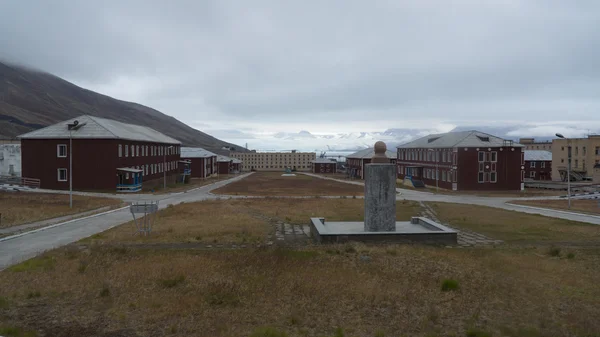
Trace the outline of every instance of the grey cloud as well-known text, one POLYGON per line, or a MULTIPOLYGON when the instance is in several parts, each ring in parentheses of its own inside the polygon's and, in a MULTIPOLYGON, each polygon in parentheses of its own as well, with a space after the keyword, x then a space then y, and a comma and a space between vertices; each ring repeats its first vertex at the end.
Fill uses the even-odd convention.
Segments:
MULTIPOLYGON (((104 88, 120 78, 128 78, 132 86, 142 86, 146 78, 156 78, 158 84, 142 93, 141 102, 188 121, 211 117, 242 121, 323 122, 376 119, 395 120, 405 128, 407 120, 427 118, 446 121, 476 119, 492 121, 521 119, 527 121, 562 119, 567 112, 574 119, 598 119, 600 79, 600 1, 557 1, 525 0, 493 3, 432 1, 413 2, 393 1, 256 1, 248 4, 237 1, 98 1, 0 1, 0 58, 39 68, 74 81, 104 88)), ((110 93, 127 100, 125 92, 110 93)))

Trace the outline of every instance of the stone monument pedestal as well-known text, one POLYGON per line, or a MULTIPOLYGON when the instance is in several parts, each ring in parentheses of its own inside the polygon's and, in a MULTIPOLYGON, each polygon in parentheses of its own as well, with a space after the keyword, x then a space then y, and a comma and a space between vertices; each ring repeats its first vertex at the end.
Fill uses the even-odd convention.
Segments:
POLYGON ((310 218, 311 235, 315 241, 325 243, 352 241, 371 242, 388 242, 393 243, 414 242, 449 245, 457 243, 457 232, 450 228, 423 217, 412 217, 410 221, 396 222, 396 166, 390 163, 385 154, 387 148, 383 142, 377 142, 374 147, 374 155, 370 164, 365 165, 365 193, 364 202, 365 216, 363 222, 326 222, 324 218, 310 218))
POLYGON ((386 163, 375 163, 365 165, 365 185, 364 208, 365 213, 364 222, 364 228, 365 232, 375 232, 396 231, 396 168, 394 164, 386 163))

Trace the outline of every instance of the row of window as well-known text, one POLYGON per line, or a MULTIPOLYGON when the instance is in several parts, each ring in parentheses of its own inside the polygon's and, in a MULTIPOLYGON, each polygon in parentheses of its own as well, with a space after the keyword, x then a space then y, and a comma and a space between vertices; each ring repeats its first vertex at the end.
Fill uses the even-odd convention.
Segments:
MULTIPOLYGON (((249 165, 243 165, 242 168, 246 168, 265 169, 274 168, 272 169, 278 168, 283 169, 291 166, 281 165, 255 165, 257 166, 249 165)), ((291 168, 298 168, 298 169, 302 168, 306 169, 311 167, 310 166, 304 165, 297 165, 299 166, 294 166, 291 168)))
POLYGON ((479 151, 478 154, 478 161, 481 162, 497 162, 497 152, 495 151, 489 152, 479 151))
MULTIPOLYGON (((536 168, 536 161, 531 161, 530 164, 530 168, 536 168)), ((540 168, 546 168, 546 163, 545 161, 541 161, 540 166, 540 168)))
MULTIPOLYGON (((595 155, 600 155, 600 146, 596 146, 595 149, 595 155)), ((577 146, 575 146, 575 154, 573 155, 579 155, 579 147, 577 146)), ((584 156, 587 154, 586 147, 587 146, 583 146, 582 149, 583 154, 584 156)), ((561 148, 561 151, 564 151, 565 149, 565 147, 563 145, 561 148)))
MULTIPOLYGON (((170 162, 153 164, 149 164, 138 166, 131 167, 132 169, 136 169, 141 170, 142 176, 160 173, 163 173, 164 167, 168 171, 176 170, 178 167, 178 161, 174 161, 170 162)), ((62 182, 68 181, 67 174, 68 172, 66 168, 59 168, 57 171, 57 181, 62 182)), ((129 173, 126 173, 126 179, 129 179, 129 173)))
POLYGON ((399 166, 398 169, 398 173, 404 175, 414 176, 414 177, 427 179, 436 180, 444 182, 455 182, 455 172, 453 171, 442 170, 438 170, 437 175, 435 169, 423 168, 423 177, 421 177, 418 168, 413 168, 409 167, 399 166))
POLYGON ((448 163, 453 161, 453 152, 445 151, 427 150, 429 151, 405 150, 398 149, 398 160, 412 160, 416 161, 437 162, 448 163))
POLYGON ((478 172, 478 183, 496 183, 497 181, 497 173, 495 172, 478 172))
POLYGON ((164 146, 132 145, 126 145, 118 144, 118 156, 123 158, 123 155, 128 158, 130 153, 132 157, 160 156, 167 155, 180 154, 180 148, 177 146, 164 146))

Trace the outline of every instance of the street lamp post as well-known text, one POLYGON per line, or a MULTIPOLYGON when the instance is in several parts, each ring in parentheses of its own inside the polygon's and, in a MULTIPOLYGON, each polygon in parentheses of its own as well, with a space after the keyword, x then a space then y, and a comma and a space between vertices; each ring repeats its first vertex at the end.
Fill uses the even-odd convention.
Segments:
POLYGON ((435 168, 436 189, 436 192, 439 192, 439 186, 438 163, 439 160, 438 155, 438 151, 436 151, 433 149, 428 149, 428 151, 432 152, 435 158, 436 165, 435 168))
POLYGON ((570 179, 571 161, 571 146, 568 139, 561 134, 556 132, 556 136, 562 139, 566 139, 567 141, 568 154, 567 173, 567 177, 568 197, 568 209, 571 209, 571 190, 570 183, 571 177, 570 179))
POLYGON ((69 132, 69 205, 71 209, 73 203, 72 196, 73 185, 72 180, 73 182, 72 175, 73 177, 72 170, 72 156, 73 152, 72 147, 72 132, 73 130, 77 131, 80 128, 86 125, 86 123, 81 123, 80 124, 78 120, 75 120, 71 123, 67 123, 67 128, 69 132))
POLYGON ((166 152, 172 148, 174 147, 172 146, 170 146, 166 148, 165 149, 163 152, 163 164, 164 182, 164 188, 166 191, 166 167, 167 169, 166 160, 166 152))

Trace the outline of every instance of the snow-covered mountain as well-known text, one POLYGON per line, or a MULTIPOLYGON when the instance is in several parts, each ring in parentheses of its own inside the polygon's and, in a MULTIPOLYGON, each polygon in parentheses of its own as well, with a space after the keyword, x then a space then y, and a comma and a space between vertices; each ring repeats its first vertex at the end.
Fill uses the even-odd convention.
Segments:
MULTIPOLYGON (((399 145, 430 134, 441 133, 441 130, 433 129, 392 128, 379 132, 320 133, 312 133, 306 130, 298 132, 278 132, 274 134, 247 134, 252 138, 244 139, 229 139, 224 135, 218 135, 223 139, 227 141, 247 142, 250 149, 263 150, 285 150, 294 149, 308 151, 351 152, 370 147, 377 141, 384 141, 389 149, 393 149, 399 145)), ((537 140, 542 141, 553 139, 556 132, 562 133, 568 137, 585 137, 585 134, 600 130, 582 130, 583 126, 575 125, 555 124, 551 125, 522 125, 500 126, 463 126, 457 127, 450 131, 476 130, 507 139, 511 139, 515 141, 522 137, 533 137, 537 140)))

